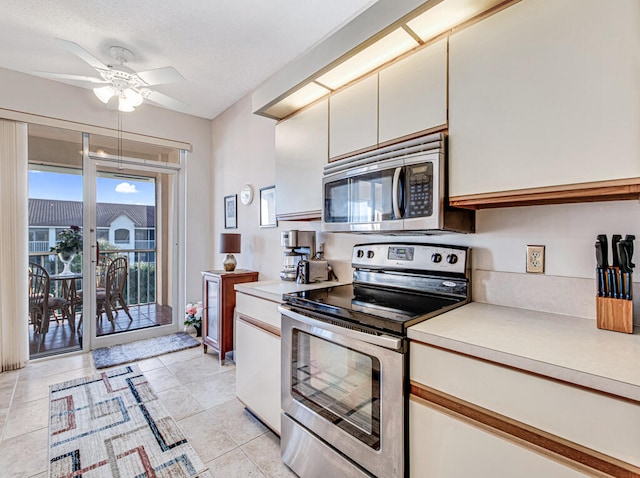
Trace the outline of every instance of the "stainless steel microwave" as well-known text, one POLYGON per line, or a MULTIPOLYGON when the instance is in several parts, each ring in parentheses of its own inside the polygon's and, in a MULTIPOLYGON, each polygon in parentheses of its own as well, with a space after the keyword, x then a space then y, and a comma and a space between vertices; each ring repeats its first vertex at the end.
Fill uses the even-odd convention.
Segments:
POLYGON ((475 232, 475 211, 449 207, 446 195, 446 165, 444 149, 444 134, 434 134, 328 164, 324 169, 323 182, 323 209, 322 230, 328 232, 346 232, 396 234, 400 233, 407 234, 434 233, 446 231, 457 232, 475 232))

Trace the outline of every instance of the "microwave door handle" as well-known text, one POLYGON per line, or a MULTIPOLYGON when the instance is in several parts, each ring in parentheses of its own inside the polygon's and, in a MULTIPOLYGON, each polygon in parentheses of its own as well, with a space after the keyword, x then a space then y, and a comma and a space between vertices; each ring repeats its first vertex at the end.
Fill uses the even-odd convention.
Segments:
POLYGON ((402 167, 397 167, 394 172, 392 186, 392 202, 394 215, 396 219, 401 219, 403 215, 400 209, 399 200, 399 189, 400 176, 402 171, 402 167))

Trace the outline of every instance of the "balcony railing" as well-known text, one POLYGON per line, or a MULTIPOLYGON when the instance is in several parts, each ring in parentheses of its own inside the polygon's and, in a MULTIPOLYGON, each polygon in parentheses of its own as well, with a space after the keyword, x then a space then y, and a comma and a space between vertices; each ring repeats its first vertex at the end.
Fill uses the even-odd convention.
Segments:
POLYGON ((144 250, 155 249, 155 240, 135 240, 135 249, 138 250, 144 250))
MULTIPOLYGON (((125 290, 125 300, 129 306, 136 305, 153 304, 156 300, 156 268, 155 251, 123 250, 110 250, 100 252, 112 258, 119 256, 127 256, 128 266, 127 282, 125 290)), ((63 264, 55 253, 48 253, 48 246, 46 253, 36 251, 29 253, 29 261, 39 264, 47 270, 51 276, 61 273, 63 269, 63 264)), ((56 296, 61 296, 62 281, 52 279, 50 293, 56 296)), ((74 259, 70 269, 75 272, 80 272, 82 268, 82 254, 78 254, 74 259)), ((82 278, 76 280, 76 286, 78 290, 82 289, 82 278)))
MULTIPOLYGON (((49 252, 51 246, 49 241, 29 241, 29 252, 32 253, 45 252, 49 252)), ((134 250, 155 250, 156 241, 154 240, 135 240, 134 250)), ((128 245, 128 242, 124 243, 128 245)))
POLYGON ((49 241, 29 241, 29 251, 30 253, 39 252, 48 252, 50 248, 49 241))

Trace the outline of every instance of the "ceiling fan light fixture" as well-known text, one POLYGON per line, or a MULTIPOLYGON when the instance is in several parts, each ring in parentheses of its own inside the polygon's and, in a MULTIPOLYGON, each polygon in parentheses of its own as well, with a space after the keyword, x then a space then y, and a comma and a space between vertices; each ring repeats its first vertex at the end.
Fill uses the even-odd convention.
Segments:
POLYGON ((109 85, 102 87, 94 88, 93 91, 97 98, 104 103, 107 104, 112 97, 116 93, 114 88, 109 85))
POLYGON ((119 97, 118 110, 122 112, 131 112, 135 110, 134 106, 124 95, 120 95, 119 97))
POLYGON ((138 92, 133 89, 129 88, 128 88, 123 91, 123 94, 127 101, 129 101, 132 106, 135 107, 139 106, 143 101, 143 96, 138 92))

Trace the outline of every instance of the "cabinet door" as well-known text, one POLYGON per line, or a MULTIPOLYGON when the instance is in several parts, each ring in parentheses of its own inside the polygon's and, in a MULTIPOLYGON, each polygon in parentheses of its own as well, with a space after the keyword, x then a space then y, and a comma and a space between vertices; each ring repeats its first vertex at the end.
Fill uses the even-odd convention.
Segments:
POLYGON ((276 214, 279 220, 320 218, 322 206, 321 186, 323 167, 328 161, 328 98, 314 105, 277 124, 275 128, 276 168, 276 214))
POLYGON ((332 158, 374 147, 378 144, 377 132, 378 124, 378 75, 375 74, 338 92, 330 97, 329 146, 329 155, 332 158))
POLYGON ((527 448, 466 422, 441 412, 418 401, 412 396, 409 404, 410 450, 410 476, 427 477, 466 478, 473 476, 478 477, 509 478, 513 477, 526 478, 573 478, 590 476, 527 448))
POLYGON ((640 177, 640 89, 637 82, 640 74, 640 3, 636 0, 617 0, 613 2, 590 0, 524 0, 450 37, 449 50, 449 137, 450 196, 454 196, 636 177, 640 177))
POLYGON ((280 434, 280 380, 281 376, 280 365, 280 338, 242 320, 243 315, 237 314, 235 325, 236 343, 235 350, 236 372, 236 393, 238 397, 251 411, 276 432, 280 434))
POLYGON ((205 298, 205 316, 204 339, 207 344, 219 349, 220 325, 220 278, 208 276, 204 278, 205 298))
POLYGON ((379 72, 379 142, 384 143, 388 141, 439 127, 445 128, 447 121, 447 39, 438 41, 379 72))

